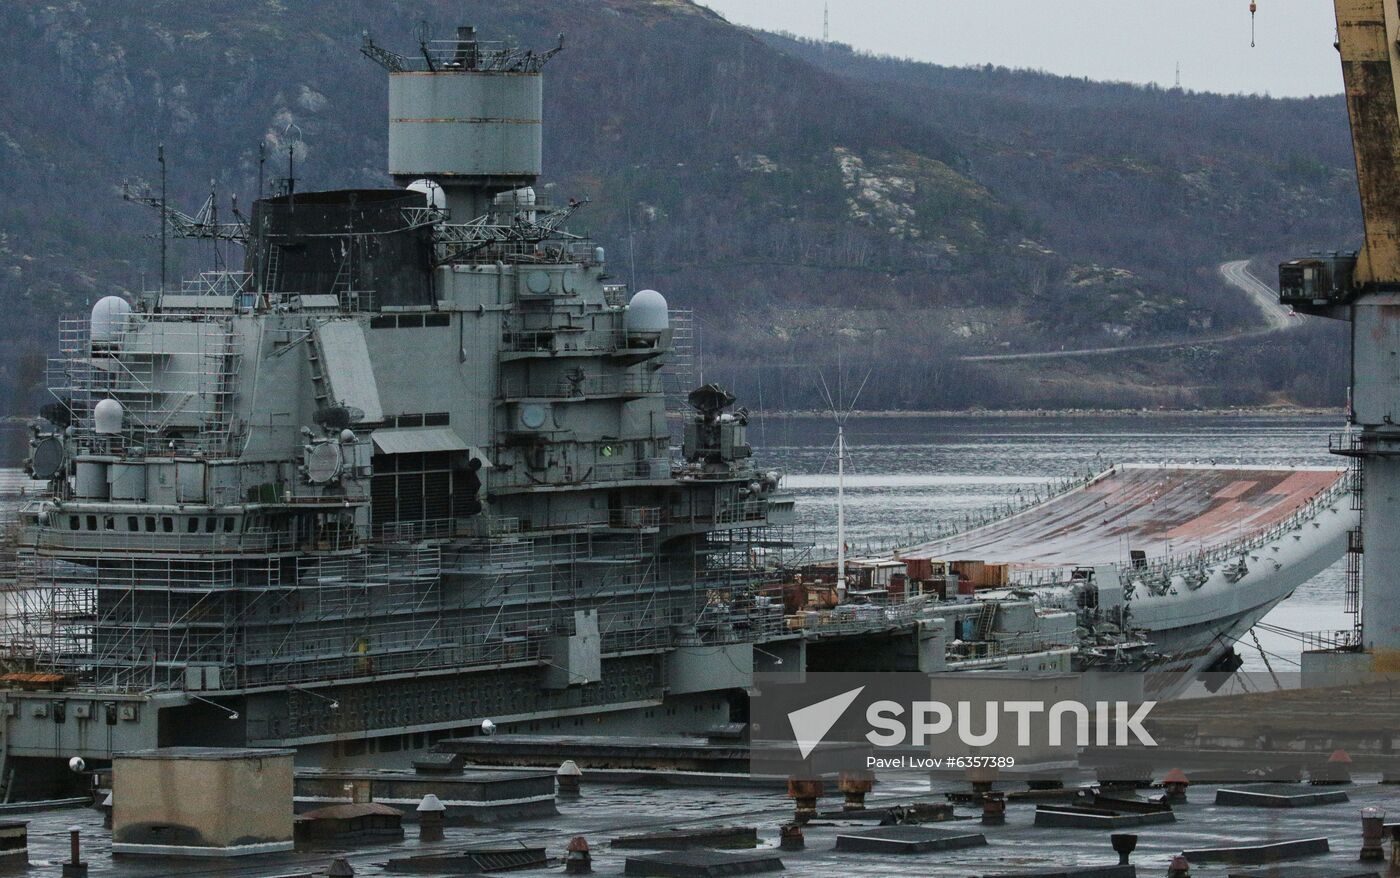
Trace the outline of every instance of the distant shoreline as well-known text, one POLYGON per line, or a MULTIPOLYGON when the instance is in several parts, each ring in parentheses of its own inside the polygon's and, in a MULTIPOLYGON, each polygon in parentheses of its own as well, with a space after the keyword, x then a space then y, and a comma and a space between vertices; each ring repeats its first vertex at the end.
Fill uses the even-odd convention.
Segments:
MULTIPOLYGON (((1335 416, 1340 419, 1345 416, 1345 409, 1338 407, 1313 408, 1307 407, 1260 407, 1256 408, 1188 409, 1023 409, 965 410, 854 410, 851 417, 914 418, 1092 418, 1115 417, 1270 417, 1335 416)), ((830 417, 830 412, 815 410, 751 412, 751 416, 776 417, 797 419, 830 417)))

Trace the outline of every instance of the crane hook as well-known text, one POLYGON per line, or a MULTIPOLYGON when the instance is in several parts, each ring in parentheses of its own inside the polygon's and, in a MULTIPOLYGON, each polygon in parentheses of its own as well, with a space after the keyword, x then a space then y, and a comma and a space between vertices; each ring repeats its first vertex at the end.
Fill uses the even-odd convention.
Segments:
POLYGON ((1251 18, 1251 48, 1255 47, 1255 15, 1257 11, 1257 3, 1255 0, 1251 0, 1249 7, 1251 18))

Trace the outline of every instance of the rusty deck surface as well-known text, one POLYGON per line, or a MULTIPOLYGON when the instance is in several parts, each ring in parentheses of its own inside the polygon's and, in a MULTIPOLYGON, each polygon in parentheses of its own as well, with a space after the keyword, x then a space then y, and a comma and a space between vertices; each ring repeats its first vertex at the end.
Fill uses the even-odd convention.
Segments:
POLYGON ((1207 549, 1263 531, 1283 521, 1345 476, 1344 469, 1134 465, 1110 469, 1087 484, 1010 517, 958 535, 915 546, 901 552, 903 558, 968 559, 1010 564, 1019 569, 1054 568, 1128 562, 1130 550, 1144 550, 1149 558, 1207 549))

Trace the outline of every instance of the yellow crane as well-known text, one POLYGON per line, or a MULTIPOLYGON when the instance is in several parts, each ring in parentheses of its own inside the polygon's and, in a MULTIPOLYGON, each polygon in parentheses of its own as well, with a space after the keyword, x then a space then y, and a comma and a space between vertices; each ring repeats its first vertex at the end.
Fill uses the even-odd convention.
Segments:
POLYGON ((1361 489, 1354 502, 1361 511, 1361 527, 1348 538, 1348 605, 1359 610, 1355 636, 1343 649, 1303 654, 1304 685, 1313 672, 1326 679, 1347 679, 1375 671, 1400 672, 1400 541, 1394 538, 1400 531, 1400 46, 1400 7, 1395 0, 1334 0, 1337 36, 1362 211, 1364 238, 1360 249, 1296 260, 1280 265, 1280 301, 1300 311, 1349 321, 1351 333, 1351 379, 1347 430, 1332 439, 1332 451, 1352 459, 1354 483, 1361 489))

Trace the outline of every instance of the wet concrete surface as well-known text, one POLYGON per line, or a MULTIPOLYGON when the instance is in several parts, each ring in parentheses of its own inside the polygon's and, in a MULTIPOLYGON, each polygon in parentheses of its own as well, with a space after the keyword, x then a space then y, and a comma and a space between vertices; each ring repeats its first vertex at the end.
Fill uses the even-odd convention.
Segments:
MULTIPOLYGON (((333 856, 346 855, 358 876, 388 874, 381 864, 393 857, 518 841, 542 845, 562 863, 551 869, 508 873, 514 875, 561 874, 565 846, 573 836, 584 835, 591 845, 595 874, 622 875, 628 851, 608 849, 607 839, 626 833, 677 827, 729 824, 757 825, 761 847, 777 847, 779 825, 791 819, 792 804, 780 790, 591 784, 585 778, 582 798, 559 802, 560 815, 488 827, 448 827, 445 841, 421 845, 412 826, 404 844, 316 849, 230 861, 111 858, 109 832, 102 829, 102 815, 90 809, 52 811, 29 815, 30 875, 58 875, 68 850, 68 826, 79 825, 92 877, 137 878, 224 876, 246 878, 324 873, 333 856)), ((836 835, 870 823, 819 818, 805 828, 806 850, 781 853, 787 874, 836 878, 855 876, 975 876, 1057 866, 1116 864, 1108 832, 1034 827, 1035 804, 1010 802, 1003 826, 983 826, 972 808, 958 807, 959 827, 986 834, 987 847, 916 855, 835 852, 836 835)), ((1378 784, 1379 775, 1361 775, 1347 788, 1350 802, 1297 809, 1258 809, 1215 806, 1216 785, 1191 786, 1187 803, 1176 805, 1177 823, 1139 828, 1138 847, 1132 858, 1140 876, 1165 876, 1170 857, 1184 850, 1325 836, 1331 841, 1331 853, 1296 860, 1297 866, 1318 869, 1354 868, 1361 841, 1360 810, 1374 805, 1400 817, 1400 786, 1378 784)), ((924 776, 905 774, 883 776, 868 801, 871 806, 919 800, 943 801, 943 791, 967 788, 961 780, 931 783, 924 776)), ((1191 870, 1195 878, 1225 877, 1233 869, 1223 864, 1197 864, 1191 870)), ((834 793, 820 804, 840 802, 834 793)), ((1387 865, 1381 862, 1375 870, 1385 876, 1387 865)))

